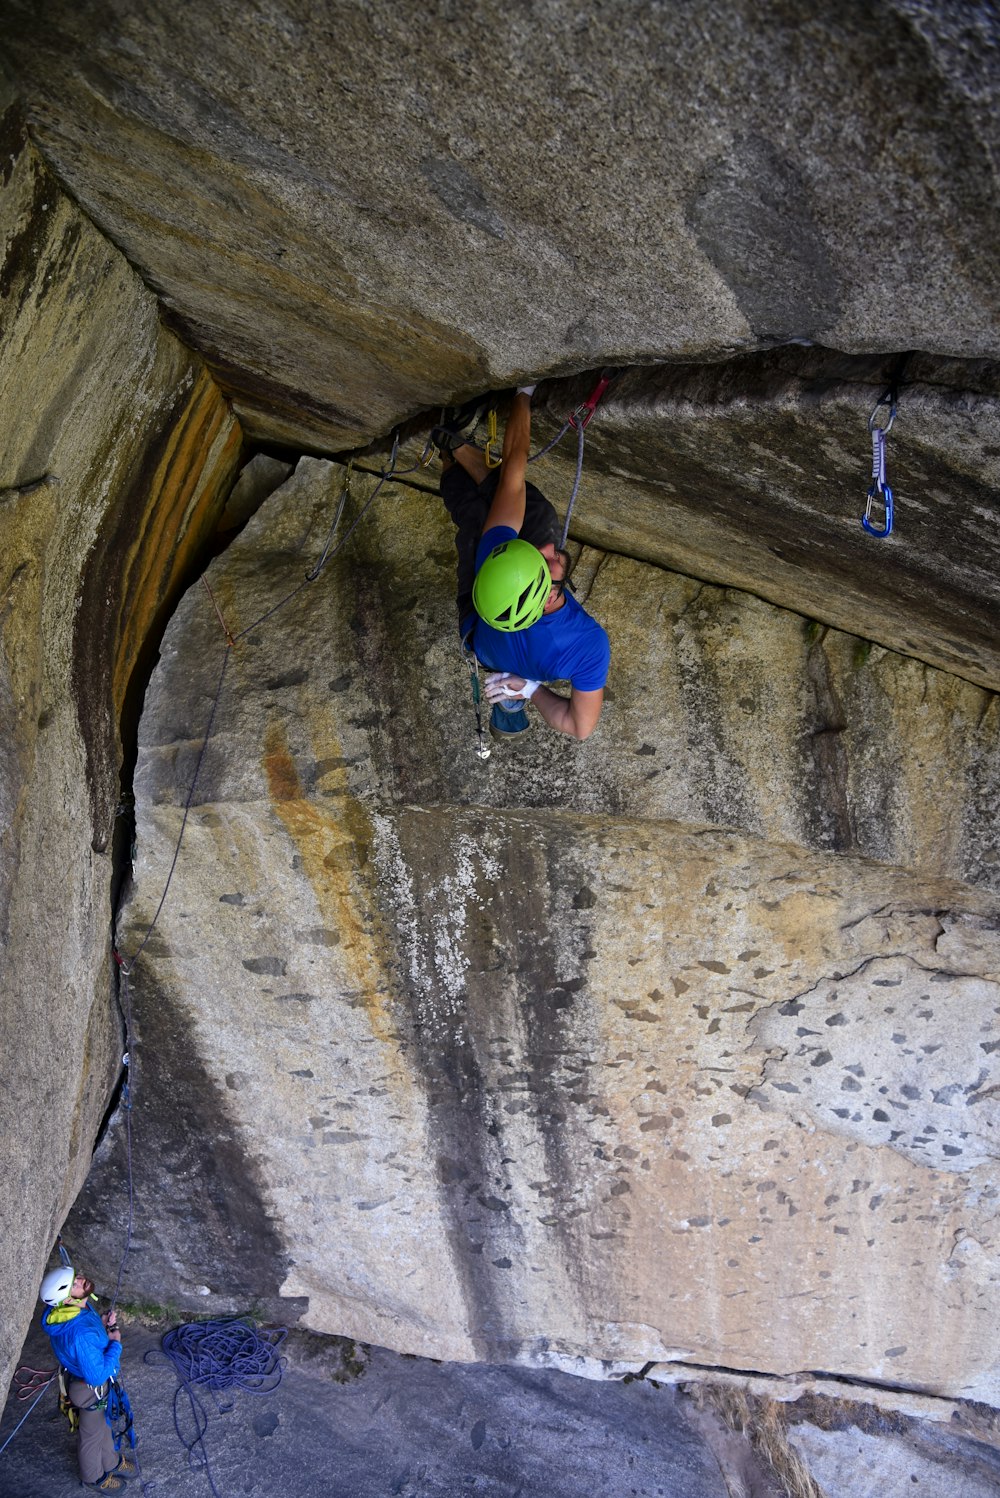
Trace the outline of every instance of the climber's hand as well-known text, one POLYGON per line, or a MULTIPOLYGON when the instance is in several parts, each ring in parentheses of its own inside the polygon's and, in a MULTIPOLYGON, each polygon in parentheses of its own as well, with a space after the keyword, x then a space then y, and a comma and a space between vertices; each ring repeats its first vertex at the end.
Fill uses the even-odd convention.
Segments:
POLYGON ((513 673, 495 672, 487 675, 485 679, 485 694, 490 703, 513 699, 522 700, 529 700, 539 686, 539 682, 524 678, 513 673))

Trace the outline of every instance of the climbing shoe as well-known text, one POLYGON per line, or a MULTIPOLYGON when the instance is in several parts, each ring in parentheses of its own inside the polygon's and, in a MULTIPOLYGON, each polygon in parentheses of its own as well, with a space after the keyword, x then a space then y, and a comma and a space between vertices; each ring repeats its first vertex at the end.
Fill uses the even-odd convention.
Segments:
POLYGON ((93 1483, 87 1483, 81 1482, 81 1486, 88 1489, 106 1493, 123 1491, 125 1486, 124 1480, 113 1473, 107 1473, 100 1481, 93 1483))
POLYGON ((480 399, 470 401, 448 413, 444 421, 433 428, 430 435, 433 443, 442 452, 452 452, 456 448, 471 442, 479 422, 488 406, 488 401, 480 399))
POLYGON ((489 730, 492 737, 499 742, 509 741, 513 736, 526 732, 531 726, 525 706, 518 706, 512 710, 497 703, 492 706, 489 722, 489 730))
POLYGON ((136 1463, 130 1462, 126 1456, 122 1455, 118 1464, 109 1475, 125 1481, 130 1481, 140 1476, 136 1463))

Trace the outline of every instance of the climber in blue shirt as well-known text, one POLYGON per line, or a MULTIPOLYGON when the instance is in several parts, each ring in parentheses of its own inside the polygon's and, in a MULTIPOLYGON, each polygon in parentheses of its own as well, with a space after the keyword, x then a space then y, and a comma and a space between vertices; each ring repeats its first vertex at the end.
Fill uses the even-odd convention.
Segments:
MULTIPOLYGON (((487 670, 486 694, 492 705, 491 730, 497 738, 527 729, 526 702, 531 699, 548 725, 579 740, 590 736, 600 716, 610 660, 608 636, 567 590, 570 557, 556 545, 557 521, 553 508, 526 478, 530 438, 530 399, 534 386, 519 388, 506 424, 501 467, 490 475, 481 452, 467 440, 467 427, 435 429, 434 437, 443 454, 442 496, 458 528, 460 629, 487 670), (549 690, 546 681, 570 681, 569 699, 549 690)), ((472 428, 480 411, 472 411, 472 428)))
POLYGON ((138 1476, 137 1466, 118 1453, 105 1415, 109 1382, 118 1376, 121 1358, 121 1336, 113 1309, 101 1316, 92 1307, 93 1282, 66 1264, 47 1273, 40 1288, 40 1298, 47 1308, 40 1320, 60 1364, 69 1376, 67 1395, 79 1416, 79 1438, 78 1455, 82 1485, 104 1492, 123 1492, 125 1482, 138 1476))

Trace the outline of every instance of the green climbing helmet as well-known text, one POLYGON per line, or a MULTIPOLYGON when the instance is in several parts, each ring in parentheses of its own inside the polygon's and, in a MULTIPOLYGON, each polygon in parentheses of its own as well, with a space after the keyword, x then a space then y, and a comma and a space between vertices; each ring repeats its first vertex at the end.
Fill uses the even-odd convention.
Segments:
POLYGON ((487 624, 500 631, 515 632, 529 627, 541 618, 552 586, 549 568, 541 552, 529 542, 516 538, 497 545, 489 554, 476 576, 473 588, 473 602, 477 613, 487 624))

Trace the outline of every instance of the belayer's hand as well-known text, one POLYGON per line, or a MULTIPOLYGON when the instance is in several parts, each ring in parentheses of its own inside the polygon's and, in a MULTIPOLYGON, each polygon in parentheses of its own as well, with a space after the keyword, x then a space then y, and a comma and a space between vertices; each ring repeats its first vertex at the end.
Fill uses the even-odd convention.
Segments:
POLYGON ((511 673, 495 672, 487 675, 485 679, 485 694, 490 703, 514 699, 528 701, 541 683, 511 673))

